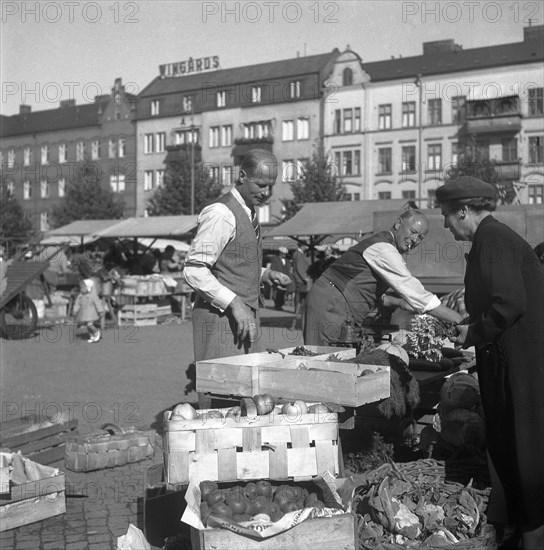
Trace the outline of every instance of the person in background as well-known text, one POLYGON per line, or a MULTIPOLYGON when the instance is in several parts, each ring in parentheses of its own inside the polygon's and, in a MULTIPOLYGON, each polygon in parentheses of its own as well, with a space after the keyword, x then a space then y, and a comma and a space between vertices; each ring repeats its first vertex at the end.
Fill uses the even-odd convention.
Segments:
MULTIPOLYGON (((242 161, 235 186, 202 210, 199 216, 197 233, 186 257, 183 274, 186 282, 198 293, 193 310, 193 337, 195 361, 211 359, 260 351, 258 310, 260 282, 285 286, 291 281, 285 274, 262 268, 262 244, 261 229, 257 218, 256 207, 267 203, 277 178, 278 164, 274 155, 268 151, 256 149, 249 151, 242 161)), ((212 402, 207 396, 199 395, 200 407, 204 408, 212 402)))
POLYGON ((293 253, 292 260, 292 267, 293 279, 295 287, 295 316, 292 329, 296 327, 296 321, 302 314, 306 297, 311 283, 311 279, 308 273, 308 269, 310 264, 306 254, 306 247, 299 244, 293 253))
POLYGON ((537 256, 539 259, 541 264, 544 264, 544 242, 541 242, 541 243, 537 245, 534 247, 534 251, 537 256))
POLYGON ((105 312, 104 307, 96 291, 93 279, 83 279, 80 284, 80 292, 76 298, 72 312, 79 326, 85 326, 88 332, 89 337, 87 341, 90 343, 97 343, 101 338, 101 333, 105 327, 105 312), (98 320, 100 324, 100 329, 96 328, 95 324, 98 320))
POLYGON ((309 292, 306 303, 304 330, 304 343, 311 345, 327 345, 329 341, 338 340, 342 326, 348 321, 355 325, 361 326, 369 313, 380 302, 385 307, 401 307, 415 313, 426 313, 445 321, 456 323, 461 320, 461 315, 441 304, 438 297, 425 289, 418 279, 412 276, 407 267, 402 255, 420 244, 428 231, 428 220, 421 211, 410 209, 401 214, 395 221, 390 230, 375 234, 352 247, 330 265, 314 284, 309 292), (392 289, 397 296, 386 294, 387 289, 392 289))
POLYGON ((492 214, 496 207, 496 188, 476 178, 464 176, 436 189, 436 199, 441 208, 445 228, 449 229, 457 241, 471 241, 465 275, 465 305, 469 315, 468 320, 457 327, 458 335, 454 341, 457 347, 475 347, 478 378, 484 413, 487 445, 492 483, 492 489, 487 514, 489 522, 502 526, 515 526, 522 546, 514 546, 514 541, 505 542, 503 547, 543 550, 544 544, 544 269, 533 249, 517 232, 495 219, 492 214))
POLYGON ((161 256, 159 263, 160 273, 166 273, 178 272, 181 270, 181 266, 177 258, 175 248, 171 245, 166 245, 164 252, 161 256))
MULTIPOLYGON (((274 271, 283 273, 290 278, 291 270, 290 261, 287 259, 288 249, 282 245, 278 250, 271 263, 271 269, 274 271)), ((274 309, 277 310, 282 311, 285 303, 287 288, 282 286, 275 287, 274 300, 274 309)))

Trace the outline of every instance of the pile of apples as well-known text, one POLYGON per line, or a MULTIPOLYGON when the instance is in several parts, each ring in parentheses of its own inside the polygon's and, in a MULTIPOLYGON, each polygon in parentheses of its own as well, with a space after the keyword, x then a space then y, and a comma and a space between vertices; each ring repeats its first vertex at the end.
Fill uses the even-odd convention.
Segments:
MULTIPOLYGON (((238 406, 231 407, 224 415, 220 410, 211 410, 200 413, 188 403, 184 403, 176 405, 171 414, 170 420, 174 421, 179 420, 193 420, 201 417, 222 419, 225 418, 238 418, 242 416, 252 417, 270 414, 275 409, 276 405, 274 397, 268 394, 260 394, 250 398, 243 398, 238 406)), ((282 404, 280 413, 292 417, 297 417, 303 414, 318 414, 322 415, 331 412, 328 407, 321 403, 308 406, 306 402, 302 400, 295 400, 282 404)))
POLYGON ((325 507, 324 503, 319 499, 317 494, 299 486, 283 484, 276 487, 266 480, 262 480, 255 483, 251 482, 226 489, 219 489, 217 483, 210 481, 204 481, 200 482, 201 498, 200 510, 203 523, 207 525, 207 519, 211 515, 229 519, 237 523, 254 520, 277 522, 287 513, 300 510, 306 507, 321 508, 325 507))

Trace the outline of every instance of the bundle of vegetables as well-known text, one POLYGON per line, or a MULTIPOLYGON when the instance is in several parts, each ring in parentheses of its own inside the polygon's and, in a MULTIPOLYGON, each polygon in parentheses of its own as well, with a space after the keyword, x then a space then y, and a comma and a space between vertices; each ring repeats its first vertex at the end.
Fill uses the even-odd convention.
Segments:
POLYGON ((443 477, 412 477, 402 472, 401 465, 392 464, 386 468, 381 467, 360 477, 367 481, 357 489, 356 505, 355 509, 358 517, 358 530, 361 550, 380 548, 384 549, 453 547, 458 548, 480 548, 484 546, 484 539, 494 537, 488 526, 484 512, 488 500, 489 488, 483 491, 472 488, 471 483, 467 486, 456 483, 443 481, 443 477))
POLYGON ((406 336, 406 343, 404 347, 410 356, 419 359, 425 359, 429 361, 438 362, 442 357, 442 347, 444 339, 448 338, 455 335, 454 325, 437 319, 429 315, 415 315, 410 324, 410 331, 406 336))
POLYGON ((302 356, 316 356, 319 354, 308 349, 303 346, 296 346, 289 354, 289 355, 302 356))

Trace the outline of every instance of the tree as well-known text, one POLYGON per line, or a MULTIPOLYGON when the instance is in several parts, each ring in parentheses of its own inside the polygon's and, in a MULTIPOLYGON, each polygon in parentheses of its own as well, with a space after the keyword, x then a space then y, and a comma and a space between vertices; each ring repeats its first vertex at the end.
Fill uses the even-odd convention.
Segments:
MULTIPOLYGON (((168 215, 191 214, 191 149, 183 145, 169 147, 165 161, 164 183, 156 189, 148 203, 148 211, 151 216, 168 215)), ((207 173, 206 167, 200 160, 200 146, 195 145, 194 194, 194 210, 196 214, 211 201, 221 195, 222 188, 221 184, 207 173)))
POLYGON ((2 242, 13 241, 23 242, 28 240, 32 234, 32 223, 24 214, 22 206, 13 193, 12 194, 3 183, 0 192, 0 238, 2 242))
POLYGON ((52 213, 55 227, 63 226, 75 220, 96 219, 119 219, 123 217, 124 207, 124 200, 109 188, 102 185, 100 169, 92 164, 83 164, 79 169, 75 180, 67 184, 65 195, 61 203, 54 207, 52 213))
POLYGON ((496 186, 499 204, 511 204, 516 197, 516 193, 512 179, 503 178, 501 172, 501 166, 494 161, 489 160, 487 152, 479 147, 474 136, 470 136, 463 144, 458 163, 450 167, 446 172, 444 181, 448 182, 463 176, 470 176, 481 180, 496 186))
POLYGON ((301 166, 300 171, 296 180, 290 184, 290 187, 293 197, 288 199, 284 198, 280 199, 283 206, 282 211, 282 221, 289 219, 295 215, 300 209, 304 203, 313 202, 339 201, 343 199, 345 192, 344 187, 337 174, 337 169, 329 164, 314 153, 312 159, 301 166))

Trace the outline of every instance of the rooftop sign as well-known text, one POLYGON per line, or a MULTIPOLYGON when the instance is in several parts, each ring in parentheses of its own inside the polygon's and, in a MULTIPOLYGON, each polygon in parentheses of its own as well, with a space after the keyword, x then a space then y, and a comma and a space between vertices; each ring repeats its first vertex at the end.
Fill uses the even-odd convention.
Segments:
POLYGON ((220 65, 219 60, 219 56, 207 57, 194 59, 191 57, 185 61, 160 65, 159 68, 161 78, 170 77, 178 77, 197 72, 203 72, 219 68, 220 65))

